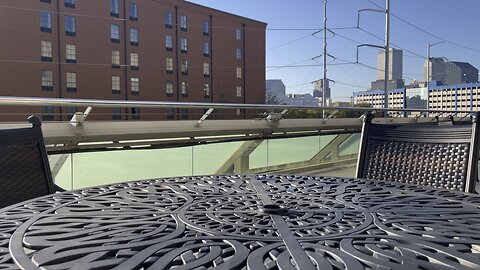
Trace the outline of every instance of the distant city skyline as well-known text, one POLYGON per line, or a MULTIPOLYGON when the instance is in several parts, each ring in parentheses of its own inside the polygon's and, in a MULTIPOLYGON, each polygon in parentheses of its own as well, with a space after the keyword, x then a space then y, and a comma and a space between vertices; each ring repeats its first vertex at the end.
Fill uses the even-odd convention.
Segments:
MULTIPOLYGON (((302 0, 298 1, 282 0, 244 0, 240 1, 226 0, 219 1, 207 0, 190 0, 192 2, 268 23, 267 32, 267 79, 282 79, 286 86, 287 93, 311 93, 313 86, 310 82, 323 78, 322 47, 322 33, 311 35, 323 26, 323 0, 302 0)), ((423 66, 427 53, 427 45, 441 41, 445 43, 431 47, 431 57, 445 57, 452 61, 469 62, 478 69, 480 65, 480 28, 475 20, 480 4, 479 0, 464 0, 456 2, 448 0, 390 0, 391 8, 391 47, 403 50, 403 78, 408 85, 413 79, 420 81, 424 80, 423 66)), ((328 27, 336 34, 328 33, 328 54, 335 57, 328 57, 328 78, 337 82, 331 84, 333 100, 348 100, 353 91, 368 89, 377 76, 376 61, 377 49, 364 47, 359 49, 359 64, 349 64, 345 62, 355 62, 357 44, 366 43, 383 46, 385 18, 384 14, 375 12, 361 12, 360 29, 356 28, 358 10, 384 8, 385 0, 327 0, 328 27)))

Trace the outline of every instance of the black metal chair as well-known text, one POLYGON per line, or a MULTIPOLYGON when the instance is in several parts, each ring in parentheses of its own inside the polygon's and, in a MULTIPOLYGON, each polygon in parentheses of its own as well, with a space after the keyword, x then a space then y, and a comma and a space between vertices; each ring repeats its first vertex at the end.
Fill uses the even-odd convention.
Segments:
POLYGON ((369 179, 395 181, 400 182, 468 192, 475 192, 478 175, 478 158, 479 130, 478 113, 472 114, 472 125, 411 125, 377 124, 372 123, 373 115, 368 112, 364 117, 359 156, 357 163, 356 177, 369 179))
POLYGON ((39 118, 31 115, 28 119, 32 126, 31 128, 5 129, 0 131, 0 208, 19 202, 45 195, 51 194, 60 189, 53 184, 53 182, 41 128, 41 122, 39 118))

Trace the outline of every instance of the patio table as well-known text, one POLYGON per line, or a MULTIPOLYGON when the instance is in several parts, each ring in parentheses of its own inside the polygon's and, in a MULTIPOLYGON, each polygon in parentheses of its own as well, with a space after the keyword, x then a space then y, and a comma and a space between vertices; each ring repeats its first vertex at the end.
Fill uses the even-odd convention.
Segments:
POLYGON ((23 269, 43 268, 48 269, 186 269, 355 269, 375 268, 388 269, 480 269, 480 196, 472 194, 416 186, 409 184, 357 179, 287 175, 222 175, 155 179, 115 184, 53 194, 0 209, 0 268, 23 269))

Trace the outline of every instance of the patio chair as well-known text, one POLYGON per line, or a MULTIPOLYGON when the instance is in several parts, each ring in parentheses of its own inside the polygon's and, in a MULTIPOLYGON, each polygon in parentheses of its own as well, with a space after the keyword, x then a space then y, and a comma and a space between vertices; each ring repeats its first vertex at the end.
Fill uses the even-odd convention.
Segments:
POLYGON ((475 192, 475 187, 477 183, 478 165, 479 128, 478 113, 474 114, 470 125, 414 125, 376 124, 372 123, 373 116, 370 112, 363 116, 363 126, 356 172, 357 178, 393 181, 453 190, 469 192, 475 192))
POLYGON ((41 127, 41 122, 39 118, 31 115, 28 119, 32 126, 31 128, 6 129, 0 130, 0 208, 3 207, 40 196, 51 194, 55 191, 61 189, 53 184, 52 178, 45 147, 41 127))

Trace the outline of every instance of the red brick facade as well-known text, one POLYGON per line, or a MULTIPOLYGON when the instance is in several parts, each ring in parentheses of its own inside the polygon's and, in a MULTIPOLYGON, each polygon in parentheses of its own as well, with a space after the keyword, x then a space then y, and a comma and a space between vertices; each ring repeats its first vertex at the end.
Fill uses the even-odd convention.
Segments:
MULTIPOLYGON (((265 103, 265 34, 266 24, 184 1, 165 0, 161 1, 119 0, 3 0, 0 9, 0 82, 0 95, 67 98, 194 102, 237 103, 265 103)), ((177 111, 140 109, 140 115, 133 109, 95 108, 92 116, 97 119, 174 119, 197 118, 202 112, 191 112, 182 114, 177 111)), ((45 120, 66 120, 74 110, 83 110, 83 108, 55 108, 54 115, 49 117, 50 108, 17 108, 0 108, 3 120, 24 120, 26 112, 45 115, 45 120), (6 117, 3 113, 20 112, 6 117)))

